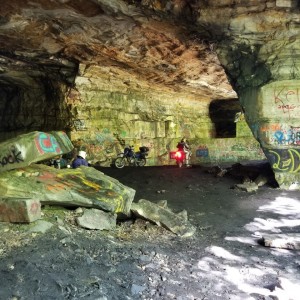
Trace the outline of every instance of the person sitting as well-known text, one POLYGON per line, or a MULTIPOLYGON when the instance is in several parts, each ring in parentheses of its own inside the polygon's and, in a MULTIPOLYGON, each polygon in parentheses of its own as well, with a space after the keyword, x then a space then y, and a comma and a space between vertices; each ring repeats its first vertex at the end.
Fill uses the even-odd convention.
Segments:
POLYGON ((72 168, 77 168, 81 166, 88 166, 88 161, 87 163, 86 157, 87 155, 85 151, 79 151, 77 157, 73 160, 72 164, 72 168))

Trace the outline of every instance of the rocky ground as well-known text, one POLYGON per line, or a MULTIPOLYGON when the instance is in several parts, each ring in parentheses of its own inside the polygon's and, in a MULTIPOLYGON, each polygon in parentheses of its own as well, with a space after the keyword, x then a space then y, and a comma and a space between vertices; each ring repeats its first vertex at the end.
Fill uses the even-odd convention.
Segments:
POLYGON ((100 168, 101 171, 136 190, 135 202, 142 198, 152 201, 167 200, 169 208, 176 212, 187 210, 189 221, 197 228, 195 236, 187 238, 181 238, 164 229, 141 219, 131 219, 120 222, 114 231, 83 230, 75 222, 76 210, 43 207, 43 218, 54 225, 44 233, 38 233, 32 230, 34 224, 28 225, 0 223, 0 299, 38 299, 90 299, 94 300, 153 299, 240 299, 277 299, 297 300, 300 292, 300 266, 299 251, 264 247, 257 242, 260 236, 269 233, 300 233, 300 197, 298 192, 278 190, 274 182, 267 164, 246 164, 228 168, 221 177, 218 168, 193 167, 188 169, 172 167, 153 167, 116 169, 112 168, 100 168), (254 180, 260 173, 268 177, 268 183, 251 194, 233 187, 244 180, 254 180))

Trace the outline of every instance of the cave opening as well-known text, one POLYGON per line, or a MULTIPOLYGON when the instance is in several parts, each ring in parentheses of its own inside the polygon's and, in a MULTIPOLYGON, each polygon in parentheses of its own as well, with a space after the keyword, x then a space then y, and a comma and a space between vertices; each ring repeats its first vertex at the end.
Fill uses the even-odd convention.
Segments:
POLYGON ((232 138, 236 137, 236 128, 235 117, 237 113, 242 112, 242 109, 238 99, 232 99, 228 100, 214 100, 210 103, 209 110, 209 115, 215 127, 215 138, 232 138))
POLYGON ((78 65, 68 62, 68 65, 55 64, 33 63, 23 68, 23 71, 20 67, 12 66, 5 66, 5 70, 0 75, 0 141, 4 141, 17 136, 17 135, 34 131, 64 131, 68 133, 73 125, 71 110, 66 100, 67 92, 74 82, 75 77, 78 71, 78 65))

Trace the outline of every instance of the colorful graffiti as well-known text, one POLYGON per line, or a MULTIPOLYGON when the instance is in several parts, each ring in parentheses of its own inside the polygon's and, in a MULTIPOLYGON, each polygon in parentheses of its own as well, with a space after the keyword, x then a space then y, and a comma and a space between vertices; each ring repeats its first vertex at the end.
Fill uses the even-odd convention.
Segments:
POLYGON ((40 132, 35 138, 35 143, 36 147, 40 154, 49 153, 53 153, 60 154, 63 152, 62 151, 56 139, 53 135, 46 133, 40 132))
POLYGON ((202 145, 198 146, 198 147, 196 151, 196 157, 209 157, 209 151, 207 147, 208 146, 203 145, 202 145))
POLYGON ((274 171, 281 172, 296 173, 300 171, 300 149, 270 149, 266 150, 266 155, 274 171))
POLYGON ((282 125, 275 123, 277 124, 265 124, 263 125, 259 128, 260 132, 260 136, 259 134, 260 139, 268 144, 277 145, 300 145, 300 127, 296 126, 282 125))

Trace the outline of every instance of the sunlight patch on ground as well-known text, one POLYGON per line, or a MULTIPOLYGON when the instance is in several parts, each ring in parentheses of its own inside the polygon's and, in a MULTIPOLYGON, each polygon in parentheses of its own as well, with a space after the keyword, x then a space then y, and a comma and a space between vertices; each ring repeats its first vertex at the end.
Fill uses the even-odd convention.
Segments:
POLYGON ((266 205, 259 207, 258 211, 269 212, 270 212, 282 215, 296 216, 300 219, 300 201, 296 199, 285 197, 276 197, 276 199, 270 203, 266 205))
POLYGON ((267 287, 271 281, 275 285, 277 281, 277 273, 273 270, 273 266, 270 266, 255 264, 250 260, 233 255, 223 248, 213 246, 206 250, 213 255, 218 254, 218 257, 214 258, 210 257, 204 257, 198 261, 197 268, 198 268, 197 273, 198 277, 202 278, 204 277, 209 280, 216 290, 228 289, 230 293, 230 287, 229 282, 231 284, 231 288, 237 289, 245 295, 240 297, 239 296, 231 294, 230 299, 238 299, 243 300, 258 299, 251 296, 255 294, 263 296, 276 295, 267 287), (229 258, 229 261, 224 261, 224 257, 229 258))
POLYGON ((285 216, 280 218, 266 218, 268 219, 260 218, 254 218, 253 222, 248 223, 244 226, 247 230, 252 232, 259 231, 269 231, 273 233, 280 233, 282 227, 290 228, 300 226, 300 201, 296 199, 281 196, 276 198, 275 200, 266 205, 259 207, 258 212, 263 212, 275 214, 279 216, 285 216))
MULTIPOLYGON (((257 262, 253 263, 253 259, 246 260, 231 254, 226 250, 220 247, 211 246, 206 250, 213 255, 218 254, 218 257, 214 258, 206 256, 199 260, 197 266, 193 273, 199 277, 197 278, 204 278, 209 281, 212 286, 218 291, 226 291, 231 295, 230 299, 243 300, 258 299, 257 295, 268 297, 272 296, 280 300, 298 300, 300 293, 300 287, 296 279, 291 278, 289 279, 281 275, 281 277, 274 269, 274 263, 271 259, 267 264, 265 260, 261 265, 257 262), (229 283, 243 293, 244 293, 244 296, 238 296, 230 293, 230 287, 229 283), (229 258, 229 261, 224 262, 224 257, 229 258)), ((285 270, 288 272, 293 272, 293 270, 285 270)))
POLYGON ((275 233, 280 233, 282 227, 293 227, 300 226, 300 219, 294 219, 294 220, 282 218, 283 219, 274 219, 270 218, 266 219, 260 218, 255 218, 254 221, 249 223, 245 225, 245 229, 249 231, 256 231, 260 230, 265 231, 269 231, 275 233))
POLYGON ((247 261, 243 258, 232 254, 228 251, 221 247, 213 246, 206 248, 206 252, 207 251, 214 255, 214 256, 229 260, 240 262, 245 262, 247 261))
POLYGON ((243 300, 268 298, 283 300, 296 300, 300 299, 300 292, 299 277, 297 273, 297 265, 294 263, 297 258, 297 252, 284 249, 273 249, 262 247, 258 244, 258 239, 262 237, 262 232, 280 233, 283 228, 293 228, 300 225, 300 200, 282 196, 269 203, 258 208, 260 216, 244 226, 250 232, 248 236, 228 236, 224 238, 229 244, 238 243, 252 246, 257 246, 257 253, 263 252, 264 259, 253 255, 248 257, 246 248, 240 249, 236 247, 230 250, 213 245, 205 249, 208 255, 199 260, 197 264, 197 275, 202 278, 209 276, 209 280, 213 282, 214 286, 227 288, 230 294, 229 286, 233 286, 246 296, 243 298, 233 294, 230 299, 238 299, 243 300), (293 265, 281 265, 280 259, 284 258, 293 260, 293 265))
POLYGON ((225 240, 230 241, 236 241, 244 244, 255 245, 256 247, 257 243, 253 238, 249 237, 225 237, 225 240))

